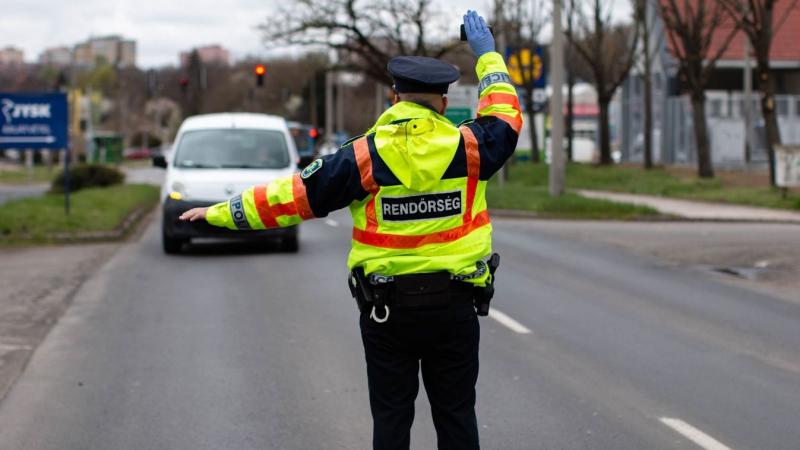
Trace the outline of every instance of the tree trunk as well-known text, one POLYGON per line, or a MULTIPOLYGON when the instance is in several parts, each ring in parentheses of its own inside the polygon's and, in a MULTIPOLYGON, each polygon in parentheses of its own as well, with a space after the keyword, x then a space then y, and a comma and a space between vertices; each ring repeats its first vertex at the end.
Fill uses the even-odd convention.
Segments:
POLYGON ((758 65, 759 89, 762 93, 761 104, 761 110, 765 126, 766 148, 769 163, 770 177, 770 184, 775 187, 775 146, 781 144, 781 140, 778 121, 776 113, 774 91, 775 91, 774 80, 770 71, 768 61, 759 61, 758 65))
POLYGON ((569 162, 573 162, 573 145, 574 123, 573 109, 574 103, 574 85, 575 83, 573 71, 568 64, 569 71, 567 76, 568 90, 567 105, 566 136, 568 140, 567 151, 567 157, 569 162))
POLYGON ((538 143, 538 137, 537 130, 535 125, 536 121, 536 115, 534 111, 533 92, 533 88, 530 89, 526 89, 523 96, 524 97, 525 109, 529 115, 529 133, 531 144, 531 162, 536 163, 540 162, 538 143))
POLYGON ((611 154, 610 141, 610 130, 609 107, 611 99, 600 97, 598 100, 600 112, 600 121, 599 125, 600 141, 600 159, 599 163, 602 165, 611 165, 613 162, 611 154))
POLYGON ((643 40, 644 48, 644 127, 643 131, 644 135, 644 169, 650 169, 653 167, 653 110, 652 87, 652 60, 649 45, 649 37, 647 34, 647 28, 646 26, 643 40))
POLYGON ((691 99, 693 118, 693 126, 695 138, 697 154, 698 176, 702 178, 712 178, 714 177, 708 133, 705 110, 705 103, 706 101, 704 91, 697 93, 692 93, 691 99))

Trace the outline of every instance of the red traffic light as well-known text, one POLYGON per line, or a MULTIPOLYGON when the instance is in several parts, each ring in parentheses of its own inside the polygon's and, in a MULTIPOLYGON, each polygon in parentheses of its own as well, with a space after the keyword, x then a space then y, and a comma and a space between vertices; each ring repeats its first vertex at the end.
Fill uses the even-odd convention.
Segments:
POLYGON ((315 128, 311 128, 308 133, 309 137, 313 139, 316 139, 318 136, 318 130, 315 128))
POLYGON ((254 69, 254 73, 259 76, 263 76, 265 74, 266 70, 265 66, 262 64, 257 64, 254 69))

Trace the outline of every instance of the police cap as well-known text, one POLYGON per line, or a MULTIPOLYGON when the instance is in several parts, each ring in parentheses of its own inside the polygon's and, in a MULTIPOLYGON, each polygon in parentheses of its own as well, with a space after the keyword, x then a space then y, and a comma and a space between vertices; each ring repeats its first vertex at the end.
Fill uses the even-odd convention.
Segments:
POLYGON ((447 93, 449 85, 459 79, 460 75, 459 70, 447 63, 434 58, 419 56, 400 56, 392 59, 388 64, 387 68, 395 83, 394 90, 399 93, 430 93, 443 94, 447 93))

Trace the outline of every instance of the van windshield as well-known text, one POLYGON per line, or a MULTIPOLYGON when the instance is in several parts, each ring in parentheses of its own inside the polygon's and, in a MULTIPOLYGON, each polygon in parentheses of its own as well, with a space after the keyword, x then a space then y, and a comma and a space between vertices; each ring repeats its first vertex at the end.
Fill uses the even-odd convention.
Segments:
POLYGON ((291 163, 284 134, 280 131, 270 130, 235 129, 190 130, 183 134, 176 150, 175 166, 182 168, 235 168, 276 169, 288 167, 291 163))

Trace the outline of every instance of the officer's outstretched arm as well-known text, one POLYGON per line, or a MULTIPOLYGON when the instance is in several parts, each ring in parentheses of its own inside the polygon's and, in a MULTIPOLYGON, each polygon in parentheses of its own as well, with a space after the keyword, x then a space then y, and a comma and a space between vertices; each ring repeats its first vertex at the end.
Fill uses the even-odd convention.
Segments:
POLYGON ((191 211, 187 211, 185 220, 194 220, 204 218, 210 224, 235 230, 265 229, 295 225, 305 220, 326 216, 330 212, 347 206, 355 200, 362 200, 367 194, 361 186, 360 177, 352 145, 348 145, 334 154, 316 160, 302 171, 291 176, 276 180, 266 185, 253 186, 228 201, 216 204, 208 208, 203 217, 194 217, 191 211))

